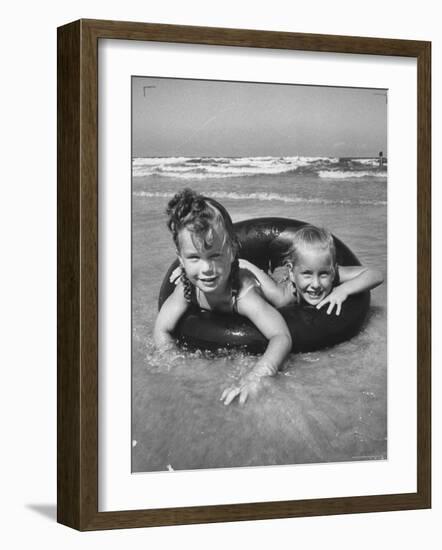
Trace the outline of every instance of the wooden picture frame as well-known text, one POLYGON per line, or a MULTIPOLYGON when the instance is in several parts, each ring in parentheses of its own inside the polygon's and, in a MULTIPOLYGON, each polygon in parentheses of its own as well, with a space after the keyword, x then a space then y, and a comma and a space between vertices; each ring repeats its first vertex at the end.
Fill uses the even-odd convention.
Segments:
POLYGON ((58 522, 80 530, 90 530, 262 519, 429 508, 431 504, 431 438, 430 317, 431 283, 430 278, 431 80, 431 46, 430 42, 339 36, 306 34, 91 20, 80 20, 58 28, 58 381, 58 507, 58 522), (103 512, 98 511, 98 148, 98 43, 99 39, 149 41, 319 52, 411 57, 417 60, 418 89, 417 198, 418 230, 417 263, 418 267, 417 374, 417 492, 413 493, 237 504, 103 512))

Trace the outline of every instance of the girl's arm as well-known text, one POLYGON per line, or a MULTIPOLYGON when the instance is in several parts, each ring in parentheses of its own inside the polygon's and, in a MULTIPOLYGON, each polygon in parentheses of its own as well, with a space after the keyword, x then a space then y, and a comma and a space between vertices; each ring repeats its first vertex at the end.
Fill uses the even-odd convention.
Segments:
POLYGON ((327 315, 331 313, 336 304, 336 315, 340 314, 342 303, 351 295, 375 288, 383 282, 383 276, 381 271, 362 266, 338 266, 340 284, 333 289, 329 295, 316 306, 318 310, 328 303, 327 315))
POLYGON ((269 275, 249 261, 240 258, 239 263, 240 268, 246 269, 252 273, 260 283, 265 298, 274 306, 278 308, 288 304, 293 300, 292 294, 288 291, 288 287, 276 283, 269 275))
POLYGON ((244 403, 249 395, 257 392, 262 377, 275 376, 292 348, 292 340, 287 326, 281 314, 268 303, 259 293, 256 289, 251 289, 238 303, 238 312, 251 320, 262 334, 268 339, 268 344, 265 352, 255 365, 252 370, 235 385, 224 390, 221 397, 225 405, 230 404, 233 399, 238 396, 240 404, 244 403))
POLYGON ((172 334, 178 321, 187 309, 189 305, 184 296, 184 291, 182 283, 180 281, 176 286, 173 293, 169 296, 163 304, 158 314, 155 324, 153 337, 156 347, 161 351, 175 350, 176 348, 175 340, 172 336, 172 334))

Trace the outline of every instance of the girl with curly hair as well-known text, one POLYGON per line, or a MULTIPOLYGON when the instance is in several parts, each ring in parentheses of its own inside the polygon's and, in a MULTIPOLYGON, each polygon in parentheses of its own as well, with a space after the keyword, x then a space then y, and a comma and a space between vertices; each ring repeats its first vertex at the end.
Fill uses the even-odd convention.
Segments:
POLYGON ((248 318, 269 341, 266 350, 249 373, 242 377, 239 382, 225 389, 220 398, 227 405, 237 397, 242 405, 249 395, 256 394, 260 386, 261 377, 275 376, 292 348, 292 340, 285 321, 277 310, 264 299, 259 283, 254 275, 246 269, 240 268, 238 260, 238 243, 230 216, 223 206, 215 200, 199 194, 189 189, 185 189, 173 197, 167 207, 168 226, 172 234, 181 268, 181 275, 174 291, 163 304, 156 320, 154 332, 154 340, 159 349, 166 351, 175 349, 174 330, 179 320, 192 303, 204 309, 226 313, 235 312, 248 318))

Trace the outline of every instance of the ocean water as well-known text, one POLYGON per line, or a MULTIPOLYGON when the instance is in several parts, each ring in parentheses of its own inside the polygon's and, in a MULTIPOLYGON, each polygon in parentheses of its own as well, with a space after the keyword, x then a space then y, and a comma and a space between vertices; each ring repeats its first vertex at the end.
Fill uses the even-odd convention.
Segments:
POLYGON ((132 471, 138 472, 261 466, 387 459, 387 168, 376 159, 292 157, 216 158, 181 158, 133 159, 132 258, 133 320, 132 359, 132 471), (383 270, 385 283, 373 291, 371 307, 364 327, 356 337, 335 347, 308 354, 291 354, 279 376, 265 381, 259 395, 242 406, 235 402, 225 407, 219 399, 223 389, 253 366, 255 358, 236 352, 215 357, 185 352, 171 364, 155 350, 152 338, 159 289, 166 270, 175 257, 174 245, 166 227, 165 207, 169 199, 183 187, 190 187, 220 201, 231 214, 233 221, 262 216, 290 217, 326 227, 350 247, 362 263, 383 270))

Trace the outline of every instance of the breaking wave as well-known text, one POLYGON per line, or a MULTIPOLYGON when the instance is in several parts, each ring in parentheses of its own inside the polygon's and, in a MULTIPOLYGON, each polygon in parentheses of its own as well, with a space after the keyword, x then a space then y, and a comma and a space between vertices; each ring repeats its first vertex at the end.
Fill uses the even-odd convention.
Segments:
POLYGON ((386 166, 387 159, 382 159, 382 166, 378 157, 358 158, 286 156, 282 157, 161 157, 133 158, 132 171, 134 177, 162 176, 183 179, 231 178, 264 175, 293 174, 305 174, 325 178, 343 179, 353 177, 364 177, 368 176, 386 178, 387 174, 386 166))
MULTIPOLYGON (((253 200, 264 201, 277 201, 296 204, 307 203, 313 204, 366 205, 385 205, 388 203, 382 200, 360 199, 356 200, 346 199, 337 200, 320 198, 304 198, 265 192, 249 193, 227 192, 222 191, 218 192, 206 192, 205 195, 216 199, 247 201, 253 200)), ((174 197, 174 193, 170 192, 160 192, 136 191, 133 196, 148 198, 164 198, 166 199, 174 197)))

